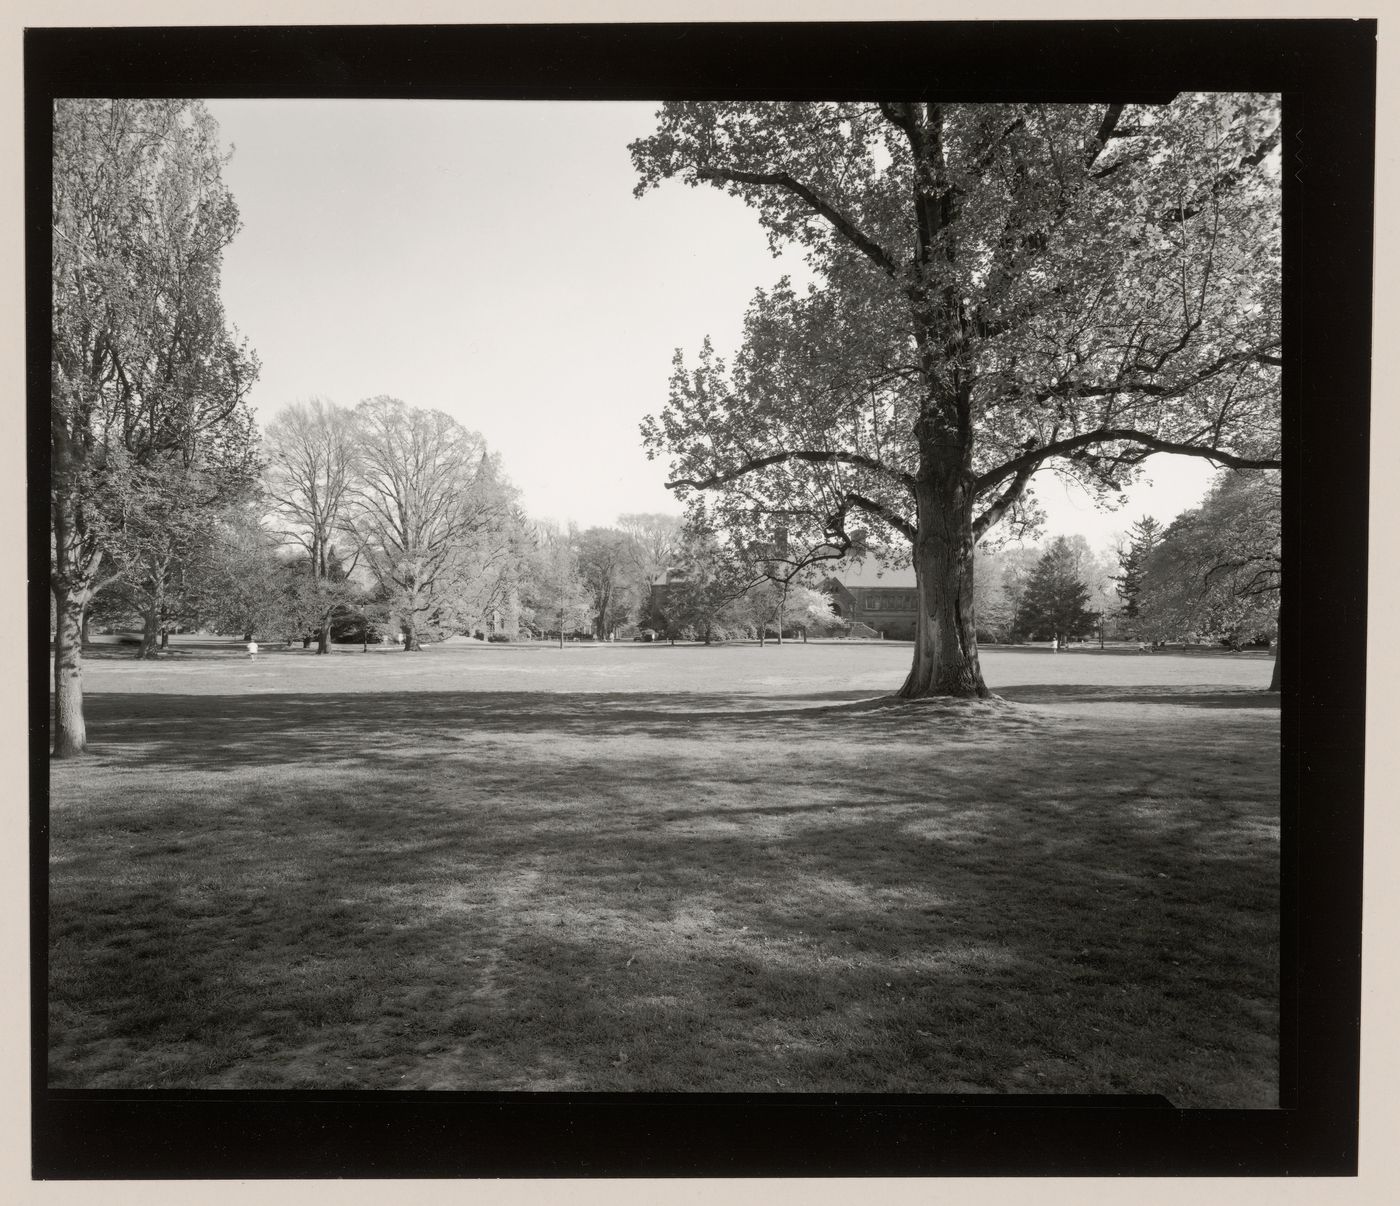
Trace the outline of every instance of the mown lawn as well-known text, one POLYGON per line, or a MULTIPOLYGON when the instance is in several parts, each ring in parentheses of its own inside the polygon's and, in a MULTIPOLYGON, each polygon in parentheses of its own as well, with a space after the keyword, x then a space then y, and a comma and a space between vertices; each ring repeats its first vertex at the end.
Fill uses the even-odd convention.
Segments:
POLYGON ((645 1091, 1160 1092, 1180 1106, 1269 1106, 1277 1103, 1278 715, 1265 658, 986 651, 983 669, 1006 703, 893 705, 871 699, 899 685, 908 647, 787 644, 783 647, 441 648, 420 654, 276 651, 251 664, 231 646, 187 646, 157 664, 93 657, 86 672, 92 756, 52 768, 49 1084, 68 1087, 551 1089, 645 1091))

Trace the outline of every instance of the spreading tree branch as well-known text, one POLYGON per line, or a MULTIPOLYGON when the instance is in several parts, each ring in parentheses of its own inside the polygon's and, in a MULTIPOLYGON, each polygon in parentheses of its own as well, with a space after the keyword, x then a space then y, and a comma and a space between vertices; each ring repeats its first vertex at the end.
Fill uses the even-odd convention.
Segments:
POLYGON ((853 245, 892 278, 898 276, 898 269, 890 255, 872 238, 859 229, 853 221, 812 189, 785 172, 754 172, 731 168, 701 167, 696 170, 697 178, 782 188, 803 200, 812 211, 825 219, 853 245))
POLYGON ((917 534, 916 526, 885 504, 854 492, 848 492, 843 502, 843 514, 851 506, 855 506, 881 519, 903 535, 912 542, 917 534))
POLYGON ((795 460, 813 463, 839 463, 852 465, 870 470, 908 487, 912 488, 913 478, 905 472, 894 470, 869 457, 860 454, 808 449, 798 449, 750 459, 733 469, 720 472, 703 479, 685 478, 666 482, 666 489, 688 488, 702 490, 715 489, 751 472, 777 464, 795 460))
POLYGON ((1100 443, 1125 442, 1134 443, 1152 452, 1164 452, 1205 458, 1219 465, 1236 469, 1279 469, 1282 464, 1281 459, 1242 457, 1219 448, 1169 440, 1130 428, 1100 428, 1032 449, 983 474, 977 479, 976 488, 979 492, 995 487, 1008 477, 1018 477, 1024 472, 1033 472, 1049 459, 1100 443))
POLYGON ((1021 498, 1039 462, 1020 468, 1006 488, 975 520, 973 526, 974 541, 980 541, 1021 498))

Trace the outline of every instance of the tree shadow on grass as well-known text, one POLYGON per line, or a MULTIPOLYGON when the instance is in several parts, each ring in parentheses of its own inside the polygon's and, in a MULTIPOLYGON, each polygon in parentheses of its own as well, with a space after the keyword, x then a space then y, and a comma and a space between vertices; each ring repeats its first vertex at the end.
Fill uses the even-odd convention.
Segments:
POLYGON ((410 693, 196 696, 95 693, 88 698, 95 757, 54 768, 50 945, 53 1084, 72 1086, 950 1092, 1161 1092, 1180 1105, 1269 1105, 1277 1065, 1277 761, 1265 740, 1275 721, 1259 710, 1179 716, 1164 725, 1156 708, 1065 723, 1073 708, 864 703, 865 692, 820 692, 803 708, 738 694, 410 693))
POLYGON ((1280 694, 1245 688, 1225 689, 1175 685, 1148 685, 1126 689, 1120 685, 1056 684, 1022 684, 999 688, 997 694, 1012 702, 1038 704, 1053 703, 1128 704, 1166 704, 1183 707, 1280 710, 1280 694))
POLYGON ((198 695, 102 693, 87 697, 89 747, 96 758, 108 751, 143 764, 216 770, 319 761, 401 765, 404 758, 430 759, 444 749, 500 735, 552 734, 573 739, 710 737, 722 741, 767 742, 805 737, 856 742, 924 731, 933 722, 950 740, 972 732, 994 712, 1001 729, 1032 731, 1044 722, 986 701, 904 703, 891 696, 873 696, 869 690, 825 690, 768 703, 761 697, 737 693, 641 693, 437 692, 198 695))
POLYGON ((656 790, 686 771, 675 759, 620 755, 581 791, 577 760, 512 769, 530 780, 529 798, 512 797, 504 771, 423 784, 410 768, 360 775, 354 792, 337 782, 288 782, 274 799, 256 789, 193 799, 132 791, 56 821, 53 911, 54 1084, 132 1086, 904 1092, 1035 1091, 1163 1092, 1179 1104, 1266 1105, 1275 1033, 1277 871, 1267 790, 1181 800, 1192 783, 1144 772, 1144 763, 1171 757, 1168 740, 1097 760, 1092 791, 1079 780, 1090 737, 1074 738, 1036 777, 993 748, 970 754, 956 770, 916 747, 886 754, 883 785, 858 780, 854 763, 760 769, 726 761, 708 776, 709 808, 656 790), (776 768, 790 790, 762 795, 776 768))

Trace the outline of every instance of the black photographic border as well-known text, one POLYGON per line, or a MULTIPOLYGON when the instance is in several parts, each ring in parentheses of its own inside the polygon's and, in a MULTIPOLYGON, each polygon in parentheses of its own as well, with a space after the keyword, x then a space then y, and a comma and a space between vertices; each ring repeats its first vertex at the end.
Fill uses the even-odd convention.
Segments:
POLYGON ((1071 1175, 1353 1175, 1357 1169, 1370 356, 1377 22, 1340 20, 258 27, 28 29, 24 47, 29 462, 32 1056, 33 1175, 42 1179, 156 1178, 1071 1175), (1285 370, 1285 553, 1289 567, 1283 606, 1281 1108, 1255 1111, 1175 1110, 1149 1100, 853 1095, 57 1092, 46 1087, 48 650, 39 616, 46 614, 48 345, 51 100, 57 96, 340 97, 607 100, 935 97, 962 100, 1146 100, 1188 90, 1272 91, 1284 96, 1285 370))

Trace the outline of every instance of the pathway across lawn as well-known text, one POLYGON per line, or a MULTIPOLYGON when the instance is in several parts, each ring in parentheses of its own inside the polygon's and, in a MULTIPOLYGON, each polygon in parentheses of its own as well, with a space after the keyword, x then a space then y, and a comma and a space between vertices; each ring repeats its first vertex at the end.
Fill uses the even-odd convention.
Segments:
POLYGON ((1181 1106, 1270 1106, 1277 1101, 1278 715, 1266 657, 986 650, 983 669, 1006 703, 890 705, 910 654, 900 645, 445 647, 421 653, 275 650, 250 663, 234 646, 192 643, 157 664, 95 657, 86 668, 92 757, 55 765, 51 780, 50 1083, 56 1086, 788 1091, 1162 1093, 1181 1106))

